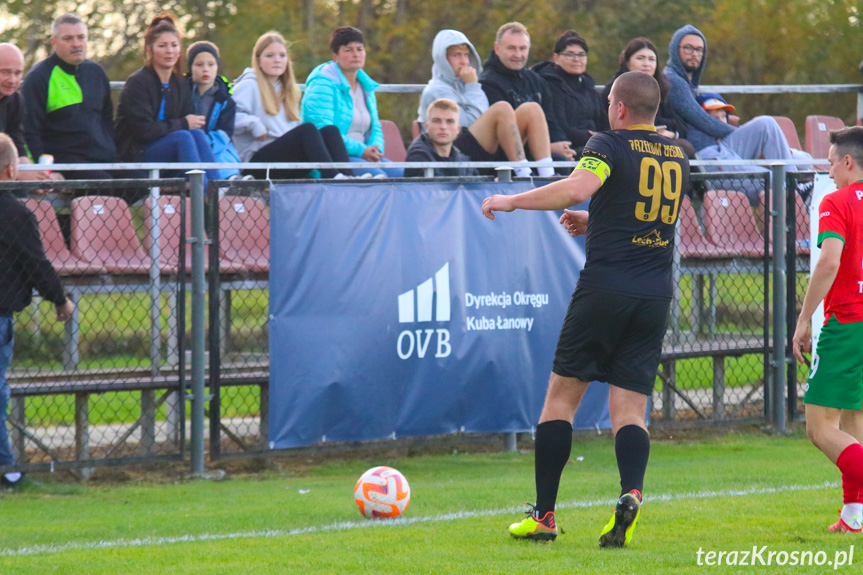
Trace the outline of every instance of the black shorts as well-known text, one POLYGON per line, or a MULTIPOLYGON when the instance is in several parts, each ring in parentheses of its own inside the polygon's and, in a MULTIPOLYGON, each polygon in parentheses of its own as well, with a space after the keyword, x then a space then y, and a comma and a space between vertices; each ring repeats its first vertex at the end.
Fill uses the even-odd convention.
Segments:
POLYGON ((560 335, 552 371, 560 376, 577 378, 583 381, 602 381, 618 387, 648 395, 653 392, 668 320, 670 301, 645 299, 582 289, 575 289, 560 335))
POLYGON ((469 157, 471 161, 482 161, 486 162, 495 161, 508 161, 505 154, 499 147, 496 153, 492 154, 486 151, 469 130, 468 128, 462 127, 459 135, 454 142, 454 145, 462 152, 469 157))

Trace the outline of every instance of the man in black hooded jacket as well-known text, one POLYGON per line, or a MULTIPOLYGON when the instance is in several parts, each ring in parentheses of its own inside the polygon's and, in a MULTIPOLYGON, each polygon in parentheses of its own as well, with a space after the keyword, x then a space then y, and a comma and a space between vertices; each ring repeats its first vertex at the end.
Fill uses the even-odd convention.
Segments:
POLYGON ((544 154, 544 150, 539 147, 543 143, 529 142, 532 154, 536 161, 542 161, 546 155, 559 154, 561 160, 573 160, 575 155, 565 134, 557 122, 552 105, 552 97, 547 84, 536 72, 526 68, 530 45, 530 37, 525 27, 517 22, 511 22, 500 27, 497 33, 494 48, 485 63, 479 79, 491 105, 498 101, 506 101, 515 109, 525 105, 538 105, 545 117, 549 132, 549 154, 544 154))

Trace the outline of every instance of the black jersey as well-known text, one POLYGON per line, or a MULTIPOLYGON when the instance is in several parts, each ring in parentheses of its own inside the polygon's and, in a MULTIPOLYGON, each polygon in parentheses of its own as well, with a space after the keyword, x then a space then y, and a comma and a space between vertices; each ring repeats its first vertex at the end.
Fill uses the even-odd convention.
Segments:
POLYGON ((587 142, 578 169, 589 169, 605 181, 591 199, 586 241, 587 258, 578 283, 578 287, 649 299, 670 299, 672 295, 672 264, 675 228, 683 192, 689 185, 689 161, 682 149, 657 133, 653 126, 638 125, 625 129, 596 134, 587 142))

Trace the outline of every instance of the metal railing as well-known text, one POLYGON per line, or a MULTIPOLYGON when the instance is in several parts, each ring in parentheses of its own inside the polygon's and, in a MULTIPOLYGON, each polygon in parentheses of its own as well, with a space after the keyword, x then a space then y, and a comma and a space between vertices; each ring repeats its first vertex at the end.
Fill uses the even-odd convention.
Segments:
MULTIPOLYGON (((811 84, 807 85, 702 85, 698 88, 700 93, 715 92, 726 94, 798 94, 837 93, 858 93, 857 102, 857 118, 863 118, 863 85, 855 84, 811 84)), ((427 84, 383 84, 375 92, 382 93, 419 94, 425 88, 427 84)), ((125 83, 124 81, 112 81, 110 84, 113 91, 121 91, 125 83)), ((601 93, 604 87, 600 85, 595 88, 601 93)), ((298 84, 301 90, 305 90, 305 84, 298 84)))

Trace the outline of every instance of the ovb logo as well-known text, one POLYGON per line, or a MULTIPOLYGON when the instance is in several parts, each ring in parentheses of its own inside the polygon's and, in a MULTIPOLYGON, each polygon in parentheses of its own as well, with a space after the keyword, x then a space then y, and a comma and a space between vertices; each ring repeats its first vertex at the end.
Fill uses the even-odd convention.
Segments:
MULTIPOLYGON (((399 323, 449 322, 451 317, 449 273, 449 264, 447 263, 430 278, 412 289, 398 296, 399 323)), ((450 333, 447 329, 429 327, 420 329, 401 331, 397 341, 397 351, 400 358, 406 360, 416 353, 417 357, 424 358, 429 351, 430 343, 435 340, 434 357, 439 358, 447 357, 451 354, 450 333)))

